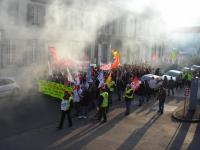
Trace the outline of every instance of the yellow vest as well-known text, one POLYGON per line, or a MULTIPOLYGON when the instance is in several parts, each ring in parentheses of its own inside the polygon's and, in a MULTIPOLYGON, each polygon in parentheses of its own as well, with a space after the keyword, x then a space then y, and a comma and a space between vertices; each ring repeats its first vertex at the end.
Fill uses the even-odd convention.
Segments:
POLYGON ((69 110, 71 101, 72 101, 72 95, 71 97, 70 95, 69 100, 67 100, 67 110, 69 110))
POLYGON ((126 88, 125 93, 125 98, 132 99, 133 99, 133 93, 130 97, 130 92, 132 92, 132 90, 133 89, 129 88, 130 89, 126 88))
POLYGON ((108 106, 108 93, 107 92, 103 92, 104 93, 101 93, 102 98, 103 96, 103 102, 100 107, 103 108, 109 107, 108 106))
POLYGON ((114 87, 115 83, 114 81, 111 81, 108 86, 110 91, 113 92, 114 91, 114 87))

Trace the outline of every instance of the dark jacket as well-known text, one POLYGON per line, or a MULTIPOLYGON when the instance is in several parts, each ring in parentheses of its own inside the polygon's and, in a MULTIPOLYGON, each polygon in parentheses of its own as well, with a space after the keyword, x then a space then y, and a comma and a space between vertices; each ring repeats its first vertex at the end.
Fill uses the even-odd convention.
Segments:
POLYGON ((95 83, 92 83, 89 87, 88 91, 89 89, 89 96, 91 100, 92 100, 96 99, 97 91, 97 89, 95 83))
POLYGON ((174 88, 174 84, 175 84, 173 80, 169 80, 168 83, 168 88, 170 89, 174 88))
POLYGON ((159 101, 163 101, 164 102, 166 98, 166 91, 162 88, 160 88, 158 92, 157 98, 159 101))
POLYGON ((146 79, 144 82, 145 91, 146 95, 149 95, 151 91, 149 85, 148 81, 146 79))
POLYGON ((118 79, 116 84, 118 92, 119 91, 124 89, 124 84, 122 80, 120 79, 118 79))
POLYGON ((145 94, 145 87, 143 83, 142 82, 137 90, 137 94, 140 96, 144 96, 145 94))
POLYGON ((86 89, 82 92, 81 97, 81 98, 80 102, 81 106, 88 106, 90 98, 89 95, 90 97, 88 90, 86 89))

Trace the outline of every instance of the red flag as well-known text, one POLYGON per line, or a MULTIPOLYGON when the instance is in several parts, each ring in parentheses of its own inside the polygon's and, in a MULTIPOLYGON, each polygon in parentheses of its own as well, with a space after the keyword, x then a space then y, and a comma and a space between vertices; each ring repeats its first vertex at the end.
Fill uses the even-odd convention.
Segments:
POLYGON ((139 79, 136 77, 135 76, 131 83, 131 87, 134 91, 138 89, 139 85, 139 79))
POLYGON ((55 48, 56 47, 51 47, 49 46, 48 48, 50 53, 52 56, 55 62, 58 62, 59 60, 59 56, 58 58, 57 52, 55 48))
POLYGON ((111 69, 117 68, 120 64, 119 56, 119 52, 117 50, 113 50, 112 52, 114 61, 112 65, 111 64, 111 69))

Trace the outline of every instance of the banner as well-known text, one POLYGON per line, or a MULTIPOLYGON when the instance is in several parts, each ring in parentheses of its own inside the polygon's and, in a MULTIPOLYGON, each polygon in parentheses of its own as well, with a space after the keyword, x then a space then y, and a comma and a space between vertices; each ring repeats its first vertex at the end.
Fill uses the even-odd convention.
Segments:
POLYGON ((63 99, 64 93, 66 91, 70 93, 71 93, 73 89, 71 88, 73 87, 67 87, 61 84, 49 81, 43 80, 39 80, 37 81, 38 87, 39 92, 45 94, 59 99, 63 99))
POLYGON ((103 64, 105 65, 101 65, 100 69, 103 70, 110 70, 111 68, 111 64, 103 64))

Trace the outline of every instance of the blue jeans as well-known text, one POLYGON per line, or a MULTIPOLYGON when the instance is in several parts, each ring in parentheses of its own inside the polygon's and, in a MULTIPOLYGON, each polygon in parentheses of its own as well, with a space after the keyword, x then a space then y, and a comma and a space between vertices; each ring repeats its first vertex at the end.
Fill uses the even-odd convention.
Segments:
POLYGON ((126 100, 126 114, 128 115, 130 112, 131 105, 131 101, 130 100, 126 100))

